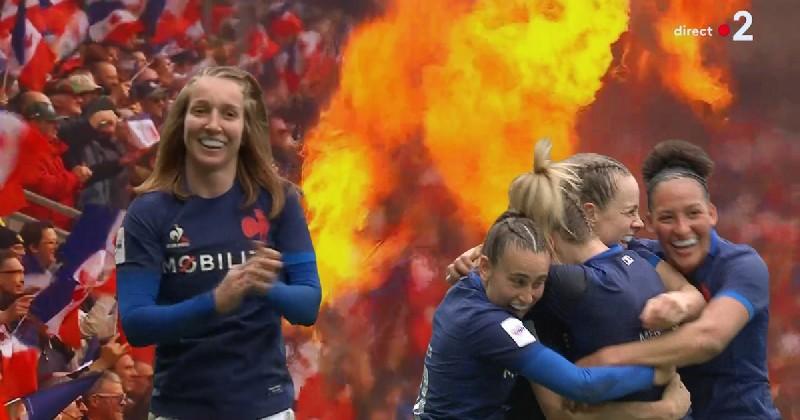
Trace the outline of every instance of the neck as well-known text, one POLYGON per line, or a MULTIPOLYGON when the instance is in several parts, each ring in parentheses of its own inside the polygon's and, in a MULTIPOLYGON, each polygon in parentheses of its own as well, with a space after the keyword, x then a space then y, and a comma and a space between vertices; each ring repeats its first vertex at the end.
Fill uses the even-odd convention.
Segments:
POLYGON ((562 239, 556 239, 557 244, 558 256, 562 263, 573 264, 580 264, 601 253, 609 249, 602 241, 595 237, 583 243, 571 243, 562 239))
POLYGON ((226 168, 214 171, 209 171, 194 165, 187 165, 186 170, 186 176, 189 189, 193 194, 203 198, 215 198, 225 193, 233 186, 236 176, 235 166, 233 169, 226 168))

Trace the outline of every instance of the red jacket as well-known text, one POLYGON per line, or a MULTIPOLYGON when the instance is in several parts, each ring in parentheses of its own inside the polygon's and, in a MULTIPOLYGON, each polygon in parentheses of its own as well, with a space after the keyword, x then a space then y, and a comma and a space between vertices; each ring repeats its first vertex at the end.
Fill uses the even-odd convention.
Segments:
MULTIPOLYGON (((76 197, 81 185, 76 175, 67 170, 62 159, 62 154, 67 150, 67 146, 58 139, 45 139, 50 147, 49 154, 37 162, 37 169, 38 175, 35 180, 25 184, 25 188, 33 192, 70 207, 74 207, 76 197)), ((72 219, 48 208, 41 206, 30 204, 21 212, 38 219, 51 221, 57 226, 68 230, 72 223, 72 219)), ((29 125, 33 133, 44 138, 44 134, 34 125, 29 125)))

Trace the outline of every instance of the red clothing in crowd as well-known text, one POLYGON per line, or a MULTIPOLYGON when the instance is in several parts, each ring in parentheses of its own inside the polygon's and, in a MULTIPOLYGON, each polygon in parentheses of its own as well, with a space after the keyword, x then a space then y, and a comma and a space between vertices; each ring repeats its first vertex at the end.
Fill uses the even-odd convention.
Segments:
MULTIPOLYGON (((58 139, 48 140, 37 127, 30 125, 33 135, 41 137, 49 146, 49 152, 36 162, 38 175, 35 179, 28 182, 24 188, 70 207, 74 207, 76 196, 80 188, 81 184, 76 175, 66 169, 61 155, 67 150, 67 146, 58 139)), ((51 221, 57 226, 68 230, 72 222, 70 218, 45 207, 30 203, 22 212, 38 219, 51 221)))

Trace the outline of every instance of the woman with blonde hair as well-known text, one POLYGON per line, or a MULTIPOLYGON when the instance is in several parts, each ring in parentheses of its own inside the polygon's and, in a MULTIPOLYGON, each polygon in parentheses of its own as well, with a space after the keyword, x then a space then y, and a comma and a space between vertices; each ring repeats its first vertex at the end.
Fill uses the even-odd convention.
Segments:
POLYGON ((293 417, 294 389, 285 361, 280 317, 297 324, 310 325, 316 321, 321 295, 315 255, 297 190, 274 171, 269 143, 267 114, 258 82, 249 74, 234 67, 210 67, 191 79, 178 95, 165 120, 154 171, 136 191, 140 194, 130 207, 117 239, 118 290, 122 325, 132 345, 157 344, 151 417, 169 419, 288 419, 293 417))

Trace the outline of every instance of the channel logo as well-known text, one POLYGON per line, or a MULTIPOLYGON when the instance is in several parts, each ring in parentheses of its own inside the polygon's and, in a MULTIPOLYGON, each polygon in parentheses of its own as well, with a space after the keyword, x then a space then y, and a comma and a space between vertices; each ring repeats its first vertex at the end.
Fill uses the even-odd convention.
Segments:
MULTIPOLYGON (((754 40, 753 35, 748 33, 753 21, 752 14, 746 10, 739 10, 733 15, 733 20, 739 26, 732 37, 732 41, 745 42, 750 42, 754 40)), ((711 24, 704 27, 689 27, 686 25, 681 25, 674 28, 673 35, 677 37, 713 37, 715 34, 715 29, 711 24)), ((716 27, 716 35, 723 37, 730 36, 732 28, 728 23, 723 23, 716 27)))

